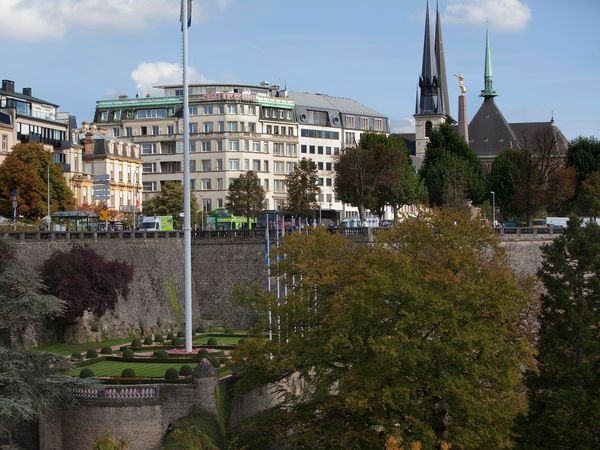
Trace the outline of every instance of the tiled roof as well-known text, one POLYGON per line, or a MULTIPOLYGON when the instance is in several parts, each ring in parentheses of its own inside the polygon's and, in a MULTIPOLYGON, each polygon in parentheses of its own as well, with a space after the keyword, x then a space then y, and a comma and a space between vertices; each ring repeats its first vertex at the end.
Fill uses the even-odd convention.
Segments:
POLYGON ((324 94, 318 94, 295 92, 290 92, 289 97, 294 100, 295 104, 298 106, 304 106, 310 108, 330 110, 336 110, 346 114, 354 114, 367 116, 384 117, 382 114, 352 99, 331 96, 324 94))

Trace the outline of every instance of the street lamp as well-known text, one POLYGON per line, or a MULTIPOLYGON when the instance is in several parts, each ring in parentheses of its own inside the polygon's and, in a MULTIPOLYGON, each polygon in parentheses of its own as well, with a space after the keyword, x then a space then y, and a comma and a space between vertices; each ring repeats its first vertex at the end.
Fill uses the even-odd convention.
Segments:
POLYGON ((137 178, 139 170, 143 167, 143 163, 152 163, 160 161, 160 158, 156 158, 148 161, 141 161, 134 172, 133 178, 134 184, 134 192, 133 217, 132 215, 133 223, 133 229, 136 230, 136 221, 137 201, 139 180, 137 178))
POLYGON ((495 193, 494 191, 490 191, 490 192, 492 195, 492 206, 493 212, 492 210, 493 216, 493 220, 492 227, 495 228, 496 226, 496 220, 495 201, 495 193))

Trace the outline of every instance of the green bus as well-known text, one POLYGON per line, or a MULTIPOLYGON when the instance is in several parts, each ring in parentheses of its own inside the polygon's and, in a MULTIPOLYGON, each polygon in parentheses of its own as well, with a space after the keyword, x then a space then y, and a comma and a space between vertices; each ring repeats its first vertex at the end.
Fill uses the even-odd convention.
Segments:
MULTIPOLYGON (((215 208, 207 219, 206 225, 208 230, 214 230, 218 231, 229 230, 237 230, 246 229, 248 226, 248 221, 246 216, 236 216, 229 212, 224 208, 215 208)), ((250 218, 249 228, 253 229, 255 224, 255 220, 250 218)))

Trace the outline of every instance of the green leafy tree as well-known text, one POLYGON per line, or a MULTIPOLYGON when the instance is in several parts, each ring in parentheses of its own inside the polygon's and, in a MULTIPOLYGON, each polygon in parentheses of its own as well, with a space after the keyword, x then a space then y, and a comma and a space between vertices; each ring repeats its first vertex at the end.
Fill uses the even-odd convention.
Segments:
POLYGON ((600 227, 594 224, 582 228, 576 218, 571 218, 566 232, 543 249, 544 260, 538 274, 544 284, 545 292, 542 296, 542 306, 540 320, 538 367, 526 375, 529 400, 529 410, 527 415, 522 417, 517 428, 518 434, 518 449, 600 449, 600 334, 600 227))
POLYGON ((58 317, 62 312, 64 307, 62 301, 53 296, 44 294, 40 276, 17 259, 7 241, 0 239, 0 424, 9 431, 13 425, 35 419, 44 408, 56 401, 68 398, 68 388, 82 382, 77 379, 61 375, 70 369, 68 362, 62 357, 49 353, 36 352, 28 349, 29 342, 25 339, 28 329, 39 324, 46 319, 58 317))
POLYGON ((226 206, 227 210, 236 215, 247 216, 247 224, 249 229, 251 218, 255 218, 262 211, 265 199, 265 191, 261 184, 259 179, 254 171, 248 171, 232 181, 229 187, 226 199, 226 206))
MULTIPOLYGON (((156 195, 148 200, 144 200, 143 207, 143 214, 147 216, 159 216, 168 215, 173 216, 174 227, 178 229, 182 228, 182 219, 180 216, 184 209, 184 199, 183 185, 179 182, 167 182, 161 186, 161 191, 156 195)), ((195 196, 191 194, 190 204, 190 208, 193 218, 199 209, 198 203, 195 196)))
POLYGON ((600 171, 600 141, 594 137, 584 137, 580 136, 570 142, 568 149, 567 156, 568 164, 576 169, 577 179, 577 189, 590 172, 600 171))
POLYGON ((292 373, 307 383, 306 389, 283 393, 287 402, 264 424, 272 437, 285 436, 273 448, 383 448, 392 437, 407 445, 418 442, 426 449, 449 443, 455 448, 510 448, 512 419, 525 405, 520 366, 530 355, 529 344, 521 332, 520 313, 534 300, 530 297, 531 281, 513 275, 503 251, 491 230, 466 216, 449 211, 430 211, 397 225, 374 246, 361 246, 318 230, 309 236, 295 235, 285 239, 279 251, 283 257, 272 270, 288 288, 285 299, 252 291, 243 300, 258 309, 262 318, 262 332, 269 328, 269 310, 274 340, 248 338, 233 355, 241 369, 241 390, 247 389, 292 373))
POLYGON ((600 171, 590 172, 581 184, 577 201, 578 208, 581 214, 595 218, 600 217, 600 171))
POLYGON ((312 215, 314 210, 318 208, 318 196, 321 190, 318 184, 317 166, 315 162, 310 159, 302 158, 293 171, 288 174, 285 181, 287 190, 287 199, 285 208, 287 212, 296 214, 304 217, 308 217, 312 215))
MULTIPOLYGON (((52 162, 52 153, 48 151, 40 144, 29 143, 15 145, 0 167, 0 198, 11 199, 11 190, 17 188, 17 213, 32 221, 47 215, 48 185, 48 165, 50 168, 50 208, 52 213, 61 210, 72 210, 75 205, 74 197, 62 174, 62 166, 52 162)), ((12 205, 10 201, 0 202, 0 215, 12 216, 12 205)))
POLYGON ((513 203, 513 198, 515 193, 516 175, 516 169, 519 162, 519 157, 518 152, 514 149, 508 149, 501 152, 494 160, 487 178, 487 190, 495 192, 496 206, 500 211, 502 217, 508 217, 516 215, 516 209, 513 203))
POLYGON ((480 203, 485 198, 485 179, 483 167, 476 154, 452 128, 450 124, 444 123, 432 130, 421 169, 420 174, 428 191, 430 204, 440 206, 444 205, 463 208, 467 200, 471 200, 476 203, 480 203))

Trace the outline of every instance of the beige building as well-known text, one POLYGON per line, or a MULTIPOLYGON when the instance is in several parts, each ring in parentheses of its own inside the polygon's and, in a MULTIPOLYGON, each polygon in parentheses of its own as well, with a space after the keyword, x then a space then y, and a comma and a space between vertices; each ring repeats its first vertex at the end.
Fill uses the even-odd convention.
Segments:
POLYGON ((14 137, 14 126, 15 118, 13 109, 6 109, 0 110, 0 165, 2 163, 15 143, 14 137))

